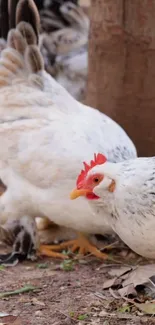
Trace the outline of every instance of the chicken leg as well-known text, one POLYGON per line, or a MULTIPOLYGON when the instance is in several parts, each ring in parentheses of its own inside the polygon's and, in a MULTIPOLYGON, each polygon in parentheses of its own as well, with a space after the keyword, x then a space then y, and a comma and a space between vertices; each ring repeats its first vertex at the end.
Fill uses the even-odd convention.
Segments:
POLYGON ((40 254, 42 254, 48 256, 64 258, 67 258, 66 255, 60 254, 61 253, 57 253, 54 251, 59 251, 64 249, 66 248, 70 248, 70 249, 73 253, 77 251, 78 249, 79 254, 83 254, 90 253, 98 258, 103 259, 108 259, 108 255, 104 253, 100 252, 100 250, 92 244, 89 241, 86 235, 82 233, 79 232, 78 234, 78 238, 73 240, 67 241, 58 245, 41 245, 39 249, 40 254))
POLYGON ((58 251, 62 249, 63 248, 56 247, 61 245, 40 245, 38 252, 39 257, 40 256, 42 255, 44 256, 56 258, 61 259, 68 259, 68 256, 65 255, 57 252, 58 251))
MULTIPOLYGON (((42 255, 46 256, 60 259, 64 259, 69 258, 65 255, 60 253, 58 253, 53 250, 58 250, 60 249, 55 249, 57 245, 40 245, 38 252, 38 255, 42 255)), ((40 230, 44 230, 49 228, 50 227, 56 225, 47 218, 42 219, 40 218, 37 223, 37 229, 40 230)))

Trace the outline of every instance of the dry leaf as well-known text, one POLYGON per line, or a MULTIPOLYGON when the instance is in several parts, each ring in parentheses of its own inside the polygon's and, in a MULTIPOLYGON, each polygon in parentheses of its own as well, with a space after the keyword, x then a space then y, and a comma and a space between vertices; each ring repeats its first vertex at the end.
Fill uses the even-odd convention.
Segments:
POLYGON ((119 296, 118 291, 115 290, 115 291, 111 288, 109 288, 109 291, 112 296, 116 299, 120 299, 120 294, 119 296))
POLYGON ((120 268, 116 268, 109 271, 108 273, 113 276, 115 276, 113 278, 104 282, 103 289, 113 288, 114 287, 118 287, 118 294, 122 297, 128 296, 131 295, 136 296, 137 294, 136 289, 139 285, 145 287, 154 293, 155 293, 155 264, 147 264, 149 265, 144 265, 135 267, 125 266, 120 268))
POLYGON ((17 319, 17 316, 10 315, 6 315, 8 316, 1 317, 1 321, 2 323, 6 323, 10 322, 11 323, 17 319))
POLYGON ((132 270, 134 268, 130 267, 118 267, 120 268, 111 269, 108 273, 109 275, 119 277, 132 270))
POLYGON ((120 285, 122 282, 122 280, 116 277, 112 279, 110 279, 104 282, 103 287, 103 289, 108 289, 108 288, 120 285))
POLYGON ((13 323, 7 325, 23 325, 21 319, 18 317, 13 323))
POLYGON ((135 289, 133 284, 131 284, 129 285, 124 287, 118 290, 119 295, 122 297, 128 296, 131 295, 136 297, 137 295, 137 293, 135 289))
POLYGON ((150 278, 155 275, 155 264, 150 264, 152 265, 147 265, 139 266, 134 270, 130 272, 128 277, 123 283, 123 287, 127 286, 128 285, 133 284, 134 286, 135 287, 139 285, 143 285, 148 283, 150 278))
POLYGON ((141 303, 142 304, 133 302, 136 307, 144 313, 147 314, 155 315, 155 302, 141 303))

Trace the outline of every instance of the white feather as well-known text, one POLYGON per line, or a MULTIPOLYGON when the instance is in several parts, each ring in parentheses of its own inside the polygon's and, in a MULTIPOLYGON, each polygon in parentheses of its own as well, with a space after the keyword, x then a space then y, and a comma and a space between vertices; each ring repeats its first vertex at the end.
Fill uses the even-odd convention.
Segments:
POLYGON ((89 201, 90 205, 93 209, 94 213, 96 213, 96 219, 104 220, 106 214, 107 218, 107 222, 126 244, 137 253, 143 256, 151 258, 155 258, 155 235, 154 237, 155 226, 155 157, 152 158, 139 158, 115 164, 109 163, 94 167, 88 174, 88 178, 91 174, 100 173, 105 176, 104 177, 102 182, 94 188, 93 192, 101 198, 97 200, 89 201), (115 180, 116 186, 114 192, 110 193, 107 186, 107 179, 115 180))

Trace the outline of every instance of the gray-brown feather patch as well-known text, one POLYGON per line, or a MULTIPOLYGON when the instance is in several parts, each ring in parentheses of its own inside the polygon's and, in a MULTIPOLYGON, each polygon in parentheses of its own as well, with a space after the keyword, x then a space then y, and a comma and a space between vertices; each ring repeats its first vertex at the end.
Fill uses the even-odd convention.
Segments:
POLYGON ((7 189, 7 186, 3 183, 1 179, 0 180, 0 196, 4 194, 7 189))
POLYGON ((40 22, 40 19, 38 11, 36 6, 33 0, 20 0, 17 6, 16 15, 16 24, 17 24, 22 21, 27 22, 32 26, 34 30, 38 41, 38 34, 40 22))
MULTIPOLYGON (((2 59, 1 57, 0 62, 0 69, 1 67, 2 66, 8 70, 12 73, 16 74, 17 70, 17 66, 11 62, 7 59, 2 59)), ((0 74, 0 79, 2 76, 0 72, 0 74)))
MULTIPOLYGON (((20 69, 24 68, 23 67, 23 60, 22 56, 18 53, 18 56, 17 53, 15 50, 15 49, 6 48, 4 51, 2 51, 1 55, 2 59, 6 59, 10 61, 10 63, 14 63, 13 64, 20 69)), ((1 72, 0 74, 1 76, 1 72)))
POLYGON ((10 246, 13 244, 15 238, 13 232, 10 230, 6 229, 1 226, 0 227, 0 241, 10 246))
POLYGON ((22 37, 21 33, 17 30, 12 30, 9 32, 8 39, 8 45, 18 51, 19 53, 24 54, 26 46, 26 42, 24 38, 22 37))
POLYGON ((32 86, 41 89, 39 90, 43 90, 44 88, 44 83, 42 77, 40 75, 32 74, 31 74, 29 78, 29 81, 32 86))
POLYGON ((43 59, 38 48, 36 46, 33 45, 29 46, 26 50, 25 56, 26 60, 26 61, 28 64, 31 71, 31 72, 36 73, 44 69, 44 64, 43 59))
POLYGON ((30 24, 25 22, 20 22, 17 26, 17 28, 22 35, 23 37, 26 41, 28 45, 29 45, 37 44, 37 39, 34 31, 30 24))
POLYGON ((9 18, 9 25, 10 29, 15 28, 16 26, 16 11, 17 5, 19 1, 20 0, 9 0, 8 2, 9 18))
POLYGON ((0 76, 0 88, 3 87, 8 86, 9 83, 7 78, 4 78, 0 76))

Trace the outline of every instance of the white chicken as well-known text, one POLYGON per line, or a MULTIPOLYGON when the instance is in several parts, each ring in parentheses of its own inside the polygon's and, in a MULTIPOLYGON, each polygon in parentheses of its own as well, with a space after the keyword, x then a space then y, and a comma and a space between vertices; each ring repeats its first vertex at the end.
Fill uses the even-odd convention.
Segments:
POLYGON ((107 222, 123 241, 134 251, 138 254, 148 258, 155 258, 155 238, 154 234, 155 230, 155 157, 149 158, 140 158, 118 163, 111 163, 106 161, 105 156, 98 154, 95 158, 94 163, 91 163, 79 176, 77 182, 77 188, 71 194, 71 198, 74 199, 80 196, 85 196, 90 204, 91 207, 95 213, 97 222, 102 226, 106 214, 107 218, 107 222))
MULTIPOLYGON (((0 150, 0 177, 3 190, 0 197, 0 221, 6 224, 7 221, 18 220, 25 216, 29 216, 34 236, 35 232, 34 217, 45 217, 59 225, 65 226, 87 234, 99 233, 103 234, 112 230, 106 222, 106 216, 102 220, 102 226, 92 211, 87 201, 82 198, 80 202, 70 200, 69 195, 70 190, 73 186, 77 171, 80 166, 82 158, 89 160, 96 148, 106 155, 110 161, 115 162, 136 157, 136 150, 131 140, 120 126, 105 115, 94 109, 81 104, 71 97, 67 91, 63 88, 49 75, 45 72, 42 57, 36 43, 36 36, 31 26, 27 23, 21 22, 24 18, 24 14, 33 19, 33 25, 37 24, 38 18, 36 8, 32 0, 20 0, 17 9, 17 28, 9 32, 7 49, 3 50, 0 62, 0 138, 1 143, 0 150)), ((92 252, 97 256, 101 258, 105 256, 95 247, 91 245, 85 236, 80 234, 79 238, 64 245, 73 245, 73 251, 79 247, 81 252, 87 251, 92 252)), ((40 252, 49 256, 64 257, 63 254, 52 251, 53 247, 40 246, 40 252)), ((34 248, 37 248, 37 241, 33 240, 34 248)), ((54 249, 62 249, 63 245, 54 249)), ((27 224, 28 232, 30 228, 27 224)))

